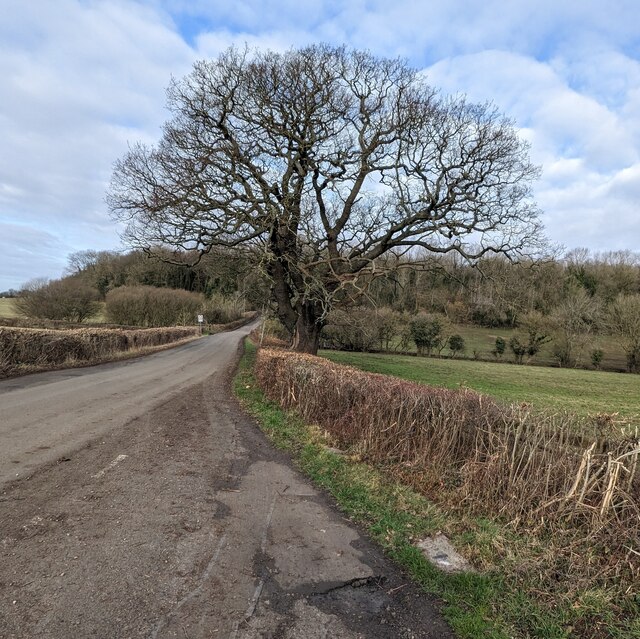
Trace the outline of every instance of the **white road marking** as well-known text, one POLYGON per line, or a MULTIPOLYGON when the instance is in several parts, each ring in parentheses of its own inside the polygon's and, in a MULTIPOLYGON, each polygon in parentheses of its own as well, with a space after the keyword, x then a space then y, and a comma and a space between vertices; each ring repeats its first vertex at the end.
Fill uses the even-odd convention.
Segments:
POLYGON ((112 469, 116 466, 122 461, 129 456, 122 454, 117 457, 108 465, 104 468, 92 476, 92 478, 96 479, 101 477, 107 472, 112 469))

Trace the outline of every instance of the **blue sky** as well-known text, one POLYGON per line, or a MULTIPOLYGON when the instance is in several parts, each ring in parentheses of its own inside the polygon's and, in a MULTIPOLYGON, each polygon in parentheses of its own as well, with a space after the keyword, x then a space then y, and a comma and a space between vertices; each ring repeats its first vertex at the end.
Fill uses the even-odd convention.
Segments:
POLYGON ((76 250, 121 248, 117 228, 110 220, 103 198, 114 161, 126 151, 128 142, 157 140, 165 118, 164 91, 172 75, 182 77, 197 59, 211 57, 233 44, 284 50, 316 41, 366 48, 381 56, 404 56, 445 93, 466 93, 473 101, 492 101, 516 122, 522 136, 530 142, 532 159, 544 169, 535 191, 549 238, 569 248, 586 247, 594 251, 640 250, 640 2, 633 0, 475 0, 308 2, 301 0, 232 1, 193 0, 0 0, 0 200, 0 290, 18 286, 35 277, 60 277, 68 254, 76 250))

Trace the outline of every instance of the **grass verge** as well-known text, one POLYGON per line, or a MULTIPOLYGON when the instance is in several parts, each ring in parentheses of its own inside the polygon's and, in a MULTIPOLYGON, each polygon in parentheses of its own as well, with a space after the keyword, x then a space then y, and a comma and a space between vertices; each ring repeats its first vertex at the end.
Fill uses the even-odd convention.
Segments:
POLYGON ((535 637, 549 639, 569 637, 613 637, 624 639, 640 636, 640 620, 633 620, 633 611, 623 611, 623 616, 631 620, 622 627, 614 618, 611 597, 604 591, 585 593, 577 597, 551 593, 541 599, 534 577, 524 583, 517 575, 520 563, 519 552, 525 562, 531 555, 532 546, 539 552, 544 540, 524 539, 496 522, 481 517, 463 517, 447 513, 416 492, 352 457, 333 453, 326 447, 332 443, 322 431, 304 424, 295 414, 282 411, 276 404, 265 399, 253 378, 254 347, 248 343, 235 380, 235 394, 258 420, 263 430, 277 446, 289 452, 302 471, 333 496, 339 506, 351 519, 364 527, 372 538, 427 591, 440 597, 444 602, 443 613, 459 638, 479 638, 535 637), (438 531, 444 531, 462 552, 483 568, 482 573, 451 576, 443 574, 431 565, 414 546, 414 541, 438 531), (503 570, 507 564, 512 570, 503 570))

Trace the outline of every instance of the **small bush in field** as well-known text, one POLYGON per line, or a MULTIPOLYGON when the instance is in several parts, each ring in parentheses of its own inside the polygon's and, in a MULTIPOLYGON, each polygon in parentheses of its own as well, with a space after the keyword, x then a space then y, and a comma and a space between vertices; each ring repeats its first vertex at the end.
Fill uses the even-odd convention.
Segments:
POLYGON ((519 364, 523 364, 523 359, 527 352, 527 347, 517 336, 513 336, 509 342, 509 346, 514 356, 514 361, 519 364))
POLYGON ((410 323, 410 330, 411 336, 416 346, 419 355, 431 355, 432 351, 439 348, 442 344, 442 334, 443 324, 441 320, 427 315, 417 315, 410 323))
POLYGON ((159 288, 148 286, 136 286, 134 287, 119 287, 109 292, 106 297, 106 312, 109 321, 118 324, 146 327, 156 327, 195 324, 204 302, 202 295, 178 289, 159 288))
POLYGON ((464 352, 466 348, 465 340, 462 336, 458 334, 454 334, 449 337, 448 341, 448 345, 453 357, 460 353, 464 352))
POLYGON ((600 369, 601 365, 604 355, 604 351, 597 348, 591 351, 591 362, 595 369, 600 369))
POLYGON ((543 345, 551 341, 550 337, 545 334, 534 327, 529 327, 527 334, 527 342, 522 341, 518 336, 513 336, 509 342, 509 346, 514 355, 514 361, 519 364, 523 363, 525 354, 529 360, 539 353, 543 345))
POLYGON ((497 358, 501 358, 504 353, 506 349, 506 341, 504 338, 497 336, 495 342, 494 349, 490 352, 497 358))

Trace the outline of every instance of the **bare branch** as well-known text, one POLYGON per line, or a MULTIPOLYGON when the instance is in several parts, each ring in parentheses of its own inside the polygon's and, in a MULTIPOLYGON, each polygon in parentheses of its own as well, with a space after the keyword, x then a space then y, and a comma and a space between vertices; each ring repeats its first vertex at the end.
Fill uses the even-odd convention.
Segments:
POLYGON ((204 254, 212 247, 253 246, 271 280, 281 319, 292 330, 318 332, 329 309, 377 269, 376 264, 385 254, 421 248, 432 254, 455 252, 471 262, 493 252, 514 258, 537 251, 543 244, 538 210, 532 200, 530 186, 539 170, 529 162, 527 144, 519 139, 513 125, 488 104, 472 104, 461 98, 443 98, 402 60, 379 59, 368 53, 320 45, 280 53, 229 49, 214 60, 198 62, 186 78, 171 83, 167 100, 172 115, 157 146, 150 148, 137 144, 116 164, 107 200, 114 216, 127 224, 125 236, 132 245, 150 250, 164 245, 204 254))

